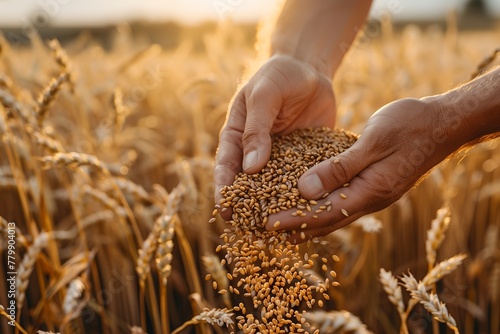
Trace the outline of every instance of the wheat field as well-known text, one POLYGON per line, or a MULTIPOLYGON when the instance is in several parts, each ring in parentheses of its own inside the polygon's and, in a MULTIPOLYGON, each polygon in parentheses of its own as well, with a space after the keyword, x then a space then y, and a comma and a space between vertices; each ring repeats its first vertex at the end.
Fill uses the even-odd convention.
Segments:
MULTIPOLYGON (((229 263, 220 263, 224 255, 216 251, 226 224, 217 214, 214 220, 212 172, 218 134, 225 118, 228 104, 242 77, 249 76, 265 53, 265 31, 256 44, 241 27, 227 22, 203 33, 201 47, 194 42, 201 37, 187 35, 174 48, 165 48, 133 36, 129 26, 118 26, 109 45, 103 45, 86 34, 60 45, 56 40, 47 41, 32 33, 30 47, 13 45, 0 35, 0 214, 1 220, 0 333, 214 333, 239 332, 236 317, 244 309, 258 319, 261 310, 252 308, 252 298, 226 292, 229 263), (12 302, 16 306, 15 323, 10 319, 12 302), (15 235, 15 249, 9 248, 11 235, 15 235), (15 284, 8 280, 15 270, 15 284), (9 293, 15 286, 15 298, 9 293)), ((327 272, 335 271, 337 285, 326 288, 327 299, 309 308, 300 303, 298 310, 308 310, 303 319, 321 333, 454 333, 500 333, 500 143, 499 139, 478 145, 439 166, 422 183, 389 208, 366 217, 313 243, 298 246, 299 255, 336 259, 327 263, 327 272)), ((377 33, 363 35, 348 53, 334 81, 338 104, 337 126, 360 134, 368 117, 381 106, 401 97, 419 97, 440 93, 468 80, 479 64, 499 46, 500 30, 459 31, 450 23, 447 28, 408 26, 398 30, 385 22, 377 33)), ((324 275, 320 265, 309 268, 317 276, 324 275)))

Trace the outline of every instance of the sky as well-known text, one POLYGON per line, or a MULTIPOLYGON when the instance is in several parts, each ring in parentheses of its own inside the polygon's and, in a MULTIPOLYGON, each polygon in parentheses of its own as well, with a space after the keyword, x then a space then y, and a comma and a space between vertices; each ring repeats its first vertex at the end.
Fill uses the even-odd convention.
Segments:
MULTIPOLYGON (((155 20, 176 20, 184 23, 193 24, 203 21, 220 19, 224 17, 229 17, 236 21, 256 21, 271 11, 279 0, 0 0, 0 26, 17 26, 26 24, 30 22, 40 26, 48 24, 66 26, 97 25, 115 23, 128 19, 155 20)), ((372 16, 378 16, 382 13, 389 13, 394 20, 415 20, 443 18, 452 9, 462 10, 467 0, 375 0, 372 6, 372 16)), ((496 7, 500 16, 500 0, 486 0, 491 6, 496 7)))

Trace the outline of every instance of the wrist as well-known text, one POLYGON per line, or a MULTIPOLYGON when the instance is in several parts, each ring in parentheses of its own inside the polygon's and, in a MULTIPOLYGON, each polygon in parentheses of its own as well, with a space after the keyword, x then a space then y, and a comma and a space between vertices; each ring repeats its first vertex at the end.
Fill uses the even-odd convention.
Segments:
POLYGON ((271 41, 271 57, 276 56, 282 56, 289 57, 313 67, 316 72, 327 77, 331 80, 333 78, 334 72, 331 62, 328 56, 322 57, 320 52, 310 48, 306 48, 298 45, 294 39, 289 37, 289 34, 273 34, 271 41))
POLYGON ((362 27, 367 16, 372 0, 354 0, 350 1, 340 0, 312 0, 308 1, 296 0, 288 0, 285 4, 271 35, 271 55, 277 55, 282 54, 291 56, 297 59, 308 63, 325 76, 332 78, 341 62, 347 50, 353 41, 357 33, 362 27))
POLYGON ((497 136, 500 129, 500 67, 483 76, 455 89, 442 94, 421 99, 426 102, 431 110, 438 114, 440 124, 436 124, 436 128, 442 128, 440 132, 455 144, 461 146, 475 143, 490 136, 497 136))

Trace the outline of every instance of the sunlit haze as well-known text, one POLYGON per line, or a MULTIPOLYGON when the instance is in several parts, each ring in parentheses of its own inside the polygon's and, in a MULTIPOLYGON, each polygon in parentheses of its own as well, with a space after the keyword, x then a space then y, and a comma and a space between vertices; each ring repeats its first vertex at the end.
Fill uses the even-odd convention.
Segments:
MULTIPOLYGON (((100 25, 114 23, 126 20, 174 20, 184 23, 193 24, 209 20, 216 20, 227 17, 237 21, 249 22, 256 21, 275 7, 278 1, 259 0, 125 0, 14 0, 0 0, 0 26, 18 26, 38 21, 40 26, 48 24, 62 26, 100 25)), ((441 19, 451 10, 462 11, 468 0, 423 0, 419 1, 399 0, 376 0, 372 7, 372 16, 378 16, 382 13, 389 13, 394 20, 430 20, 441 19)), ((486 5, 490 8, 499 7, 500 0, 487 0, 486 5)))

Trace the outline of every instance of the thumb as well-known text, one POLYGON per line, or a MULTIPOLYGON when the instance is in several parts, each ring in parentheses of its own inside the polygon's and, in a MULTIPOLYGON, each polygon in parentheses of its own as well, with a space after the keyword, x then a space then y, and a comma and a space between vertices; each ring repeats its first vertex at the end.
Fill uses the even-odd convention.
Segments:
POLYGON ((325 193, 329 193, 336 189, 341 187, 348 182, 365 168, 372 163, 369 159, 369 155, 364 148, 361 137, 356 143, 352 145, 349 149, 338 155, 320 163, 310 169, 301 176, 298 181, 298 187, 302 196, 307 199, 317 199, 322 197, 325 193))
POLYGON ((250 93, 246 102, 247 112, 247 117, 242 138, 243 150, 243 171, 250 174, 260 171, 266 164, 269 160, 271 153, 271 131, 275 119, 281 107, 282 103, 281 95, 279 91, 277 92, 275 86, 262 84, 260 88, 256 88, 250 93))

